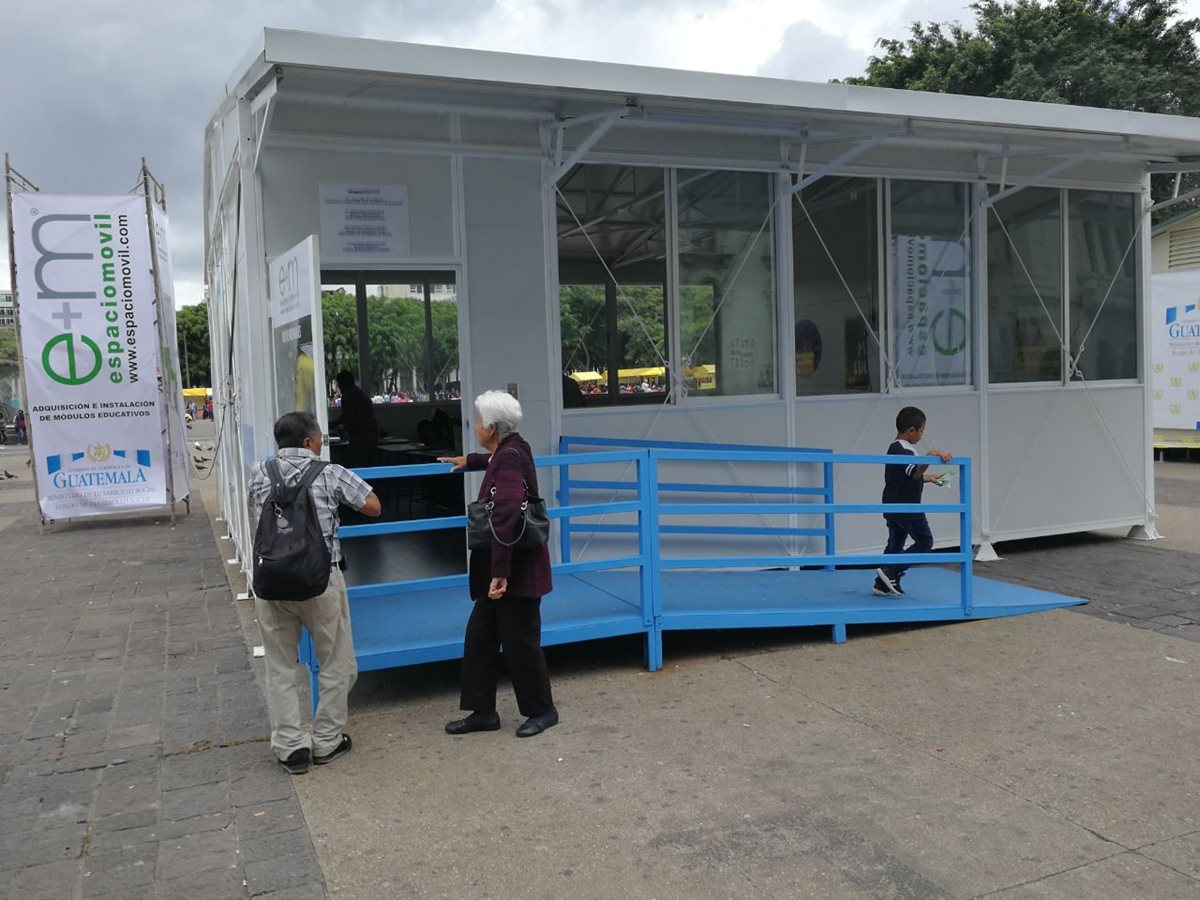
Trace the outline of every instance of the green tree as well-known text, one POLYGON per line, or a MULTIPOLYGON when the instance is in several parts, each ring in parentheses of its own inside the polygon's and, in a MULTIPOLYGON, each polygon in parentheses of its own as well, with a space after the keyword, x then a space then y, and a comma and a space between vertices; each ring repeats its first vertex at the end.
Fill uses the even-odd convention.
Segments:
POLYGON ((182 307, 176 311, 177 343, 180 363, 181 375, 185 387, 201 386, 206 387, 211 386, 210 343, 208 308, 206 302, 182 307))
POLYGON ((347 370, 361 378, 359 371, 356 297, 341 289, 333 291, 323 291, 321 311, 327 396, 332 396, 336 375, 343 370, 347 370))
POLYGON ((0 359, 17 360, 17 344, 15 328, 9 327, 0 328, 0 359))
POLYGON ((560 289, 560 314, 562 345, 562 361, 564 374, 579 371, 600 370, 607 367, 607 351, 605 291, 603 285, 562 285, 560 289))
MULTIPOLYGON (((1200 115, 1200 52, 1195 41, 1200 33, 1200 19, 1178 19, 1179 0, 1054 0, 1045 4, 1032 0, 1004 3, 986 0, 971 4, 976 19, 973 31, 958 23, 913 23, 907 40, 879 39, 881 54, 870 58, 865 76, 846 79, 847 83, 1190 116, 1200 115)), ((1174 176, 1156 176, 1151 186, 1155 200, 1170 196, 1174 176)), ((1183 191, 1200 184, 1193 175, 1183 191)), ((1180 206, 1164 214, 1178 214, 1180 206)))

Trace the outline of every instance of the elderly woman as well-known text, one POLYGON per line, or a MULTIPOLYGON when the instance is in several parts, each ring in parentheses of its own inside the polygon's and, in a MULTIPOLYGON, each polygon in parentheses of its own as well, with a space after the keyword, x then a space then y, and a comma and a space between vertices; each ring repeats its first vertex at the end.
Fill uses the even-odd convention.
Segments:
POLYGON ((504 542, 515 541, 520 530, 521 507, 527 493, 536 495, 539 487, 530 447, 517 431, 523 413, 517 400, 503 391, 488 391, 475 398, 474 435, 487 453, 474 453, 461 457, 442 457, 439 461, 453 463, 454 470, 485 470, 478 498, 492 497, 494 536, 491 547, 472 551, 469 566, 469 587, 474 606, 466 628, 461 684, 461 709, 470 711, 466 717, 447 723, 444 729, 453 736, 501 728, 495 704, 501 645, 521 715, 528 717, 515 733, 521 738, 534 736, 559 723, 541 643, 540 601, 552 589, 548 548, 507 546, 504 542))

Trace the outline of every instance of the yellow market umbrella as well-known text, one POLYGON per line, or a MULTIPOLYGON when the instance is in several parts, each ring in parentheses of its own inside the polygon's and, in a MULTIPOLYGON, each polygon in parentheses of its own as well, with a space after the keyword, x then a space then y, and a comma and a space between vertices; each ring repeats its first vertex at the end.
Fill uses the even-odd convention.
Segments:
POLYGON ((591 371, 581 371, 572 373, 568 376, 579 383, 604 380, 599 372, 591 371))

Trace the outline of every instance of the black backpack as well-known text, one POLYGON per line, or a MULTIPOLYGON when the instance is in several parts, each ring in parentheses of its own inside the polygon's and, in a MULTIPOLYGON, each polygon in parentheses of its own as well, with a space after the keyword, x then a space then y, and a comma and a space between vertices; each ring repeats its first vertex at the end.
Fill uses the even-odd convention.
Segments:
POLYGON ((272 483, 271 492, 263 506, 253 544, 254 559, 252 585, 255 595, 269 601, 302 601, 318 596, 327 589, 331 570, 331 553, 322 531, 310 487, 327 463, 318 459, 311 460, 298 483, 289 488, 284 482, 277 460, 271 459, 264 464, 272 483))

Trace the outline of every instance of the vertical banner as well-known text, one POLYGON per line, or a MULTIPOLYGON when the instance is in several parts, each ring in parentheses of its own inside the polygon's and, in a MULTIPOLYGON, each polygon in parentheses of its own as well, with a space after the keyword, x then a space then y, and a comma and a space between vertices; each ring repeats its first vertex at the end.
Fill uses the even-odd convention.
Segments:
POLYGON ((319 294, 318 251, 316 236, 310 236, 270 262, 268 272, 275 382, 275 418, 289 411, 306 411, 316 414, 323 430, 327 430, 328 406, 327 402, 319 294))
POLYGON ((166 214, 159 206, 153 206, 154 247, 157 257, 159 276, 159 314, 162 320, 162 357, 160 361, 164 403, 163 412, 166 421, 172 477, 171 485, 175 502, 189 496, 189 477, 181 379, 180 374, 172 263, 168 237, 169 222, 166 214))
POLYGON ((1200 271, 1185 271, 1151 275, 1151 291, 1153 306, 1152 331, 1152 382, 1153 426, 1158 428, 1184 429, 1194 431, 1200 429, 1200 271))
POLYGON ((894 235, 893 242, 892 360, 895 376, 901 386, 963 385, 969 383, 968 337, 970 328, 967 261, 969 257, 967 244, 930 237, 894 235))
POLYGON ((37 456, 34 460, 41 511, 46 518, 75 518, 165 505, 167 499, 158 371, 159 361, 150 242, 143 195, 98 196, 13 193, 11 223, 29 423, 37 456))

